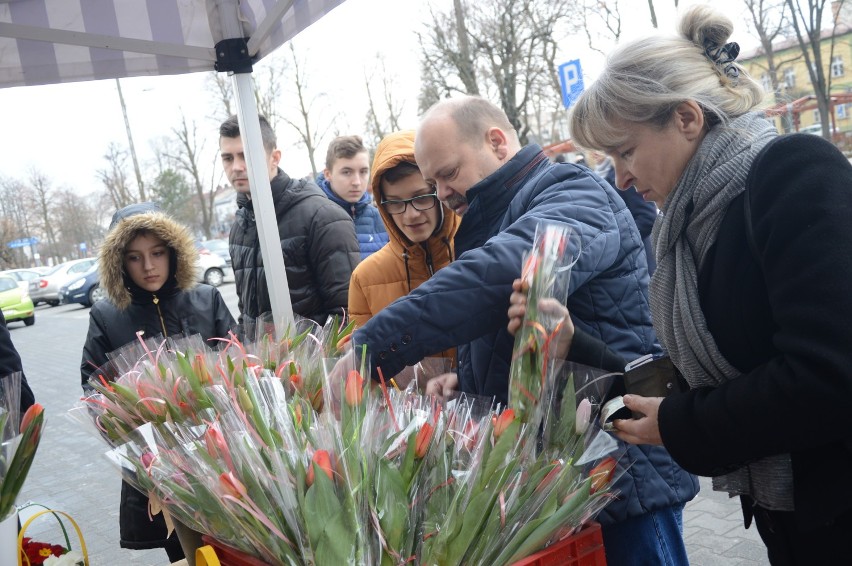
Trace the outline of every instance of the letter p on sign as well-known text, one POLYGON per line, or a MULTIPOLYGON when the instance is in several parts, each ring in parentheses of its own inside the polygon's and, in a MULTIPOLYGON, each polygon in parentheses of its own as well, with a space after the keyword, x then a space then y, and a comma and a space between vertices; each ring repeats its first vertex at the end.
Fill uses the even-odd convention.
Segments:
POLYGON ((562 92, 563 105, 569 109, 584 90, 584 84, 580 61, 579 59, 563 63, 559 68, 559 74, 562 92))

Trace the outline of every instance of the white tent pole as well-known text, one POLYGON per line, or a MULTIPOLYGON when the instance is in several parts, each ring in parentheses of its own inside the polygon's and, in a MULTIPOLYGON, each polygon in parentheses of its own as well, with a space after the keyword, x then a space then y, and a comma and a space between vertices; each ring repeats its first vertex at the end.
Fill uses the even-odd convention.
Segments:
MULTIPOLYGON (((256 105, 250 72, 232 73, 232 81, 242 142, 247 164, 250 188, 264 268, 276 332, 280 334, 292 326, 294 318, 272 194, 256 105)), ((232 0, 220 2, 219 14, 224 38, 243 38, 238 18, 237 3, 232 0)))

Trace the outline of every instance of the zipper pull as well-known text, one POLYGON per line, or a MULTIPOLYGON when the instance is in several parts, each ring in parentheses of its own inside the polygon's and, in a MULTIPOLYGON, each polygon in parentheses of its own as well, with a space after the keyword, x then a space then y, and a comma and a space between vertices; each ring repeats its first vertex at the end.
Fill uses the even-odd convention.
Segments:
POLYGON ((159 303, 159 298, 155 295, 153 295, 153 303, 154 305, 158 305, 159 303))

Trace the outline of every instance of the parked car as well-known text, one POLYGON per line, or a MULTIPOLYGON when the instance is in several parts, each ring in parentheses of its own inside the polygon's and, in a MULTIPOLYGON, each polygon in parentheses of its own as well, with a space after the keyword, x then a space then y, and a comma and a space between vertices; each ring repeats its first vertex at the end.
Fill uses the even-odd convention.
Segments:
POLYGON ((35 269, 30 269, 23 268, 19 269, 12 269, 0 272, 0 275, 5 276, 9 276, 17 280, 18 286, 25 290, 29 290, 29 282, 33 279, 41 277, 44 273, 44 271, 40 272, 35 269))
POLYGON ((34 306, 27 290, 20 288, 16 279, 8 276, 0 276, 0 308, 7 322, 22 320, 27 327, 35 324, 34 306))
POLYGON ((99 273, 96 264, 90 271, 66 284, 61 287, 59 293, 59 300, 61 304, 68 304, 77 303, 81 304, 85 307, 90 307, 95 303, 107 297, 106 294, 99 284, 99 273))
POLYGON ((210 253, 199 253, 199 261, 198 280, 214 287, 217 287, 221 285, 226 275, 230 275, 232 271, 228 263, 221 256, 210 253))
POLYGON ((96 262, 96 258, 86 258, 84 259, 72 260, 58 265, 51 271, 37 279, 31 280, 29 286, 30 297, 35 305, 41 302, 45 302, 52 306, 59 305, 59 290, 66 283, 89 271, 96 262))
POLYGON ((211 240, 197 241, 196 243, 199 253, 203 255, 207 253, 218 255, 224 259, 228 267, 232 267, 232 262, 229 249, 229 244, 227 239, 209 239, 211 240))

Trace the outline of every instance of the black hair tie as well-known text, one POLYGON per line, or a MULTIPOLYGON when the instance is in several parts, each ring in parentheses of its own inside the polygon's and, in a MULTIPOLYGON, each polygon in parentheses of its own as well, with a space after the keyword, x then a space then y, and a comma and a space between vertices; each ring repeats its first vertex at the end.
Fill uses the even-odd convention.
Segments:
POLYGON ((739 69, 734 63, 740 52, 740 48, 737 42, 730 42, 720 47, 710 45, 705 48, 705 55, 715 64, 722 67, 724 73, 732 82, 735 85, 739 77, 739 69))

